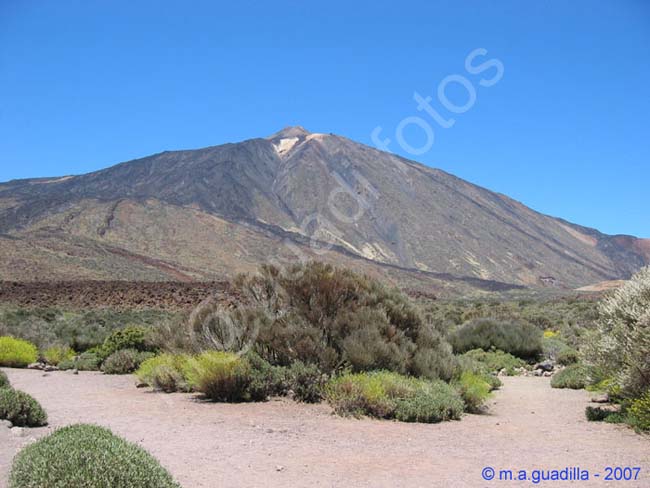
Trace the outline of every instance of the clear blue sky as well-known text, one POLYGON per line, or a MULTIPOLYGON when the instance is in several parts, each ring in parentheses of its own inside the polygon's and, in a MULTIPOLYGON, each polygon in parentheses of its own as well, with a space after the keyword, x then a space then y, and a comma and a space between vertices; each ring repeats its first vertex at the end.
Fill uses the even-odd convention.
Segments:
MULTIPOLYGON (((200 147, 268 135, 285 126, 299 124, 314 132, 334 132, 372 145, 371 131, 382 125, 382 136, 393 139, 391 150, 408 156, 395 141, 395 128, 405 117, 418 116, 430 122, 436 139, 430 150, 414 159, 511 196, 540 211, 612 233, 628 233, 650 238, 650 2, 644 0, 454 1, 377 1, 275 2, 77 1, 0 0, 0 180, 84 173, 163 150, 200 147), (476 92, 475 104, 467 112, 455 115, 438 102, 437 86, 449 75, 464 75, 476 92), (476 48, 485 48, 488 55, 475 58, 473 66, 497 57, 504 65, 503 79, 491 87, 481 86, 478 80, 494 78, 496 68, 474 75, 465 71, 465 57, 476 48), (455 117, 455 126, 443 130, 424 112, 418 112, 412 94, 416 92, 433 98, 431 104, 444 118, 455 117)), ((461 106, 469 97, 458 83, 450 83, 445 92, 451 102, 461 106)), ((423 145, 424 132, 411 124, 403 134, 412 146, 423 145)))

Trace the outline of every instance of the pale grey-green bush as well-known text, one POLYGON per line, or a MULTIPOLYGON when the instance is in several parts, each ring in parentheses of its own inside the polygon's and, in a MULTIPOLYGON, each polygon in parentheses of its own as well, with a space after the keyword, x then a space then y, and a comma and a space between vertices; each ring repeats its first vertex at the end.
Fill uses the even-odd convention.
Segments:
POLYGON ((596 375, 601 378, 613 378, 626 396, 637 397, 650 389, 650 267, 645 267, 628 282, 601 302, 599 309, 600 315, 595 333, 593 333, 585 350, 587 362, 594 370, 596 375))

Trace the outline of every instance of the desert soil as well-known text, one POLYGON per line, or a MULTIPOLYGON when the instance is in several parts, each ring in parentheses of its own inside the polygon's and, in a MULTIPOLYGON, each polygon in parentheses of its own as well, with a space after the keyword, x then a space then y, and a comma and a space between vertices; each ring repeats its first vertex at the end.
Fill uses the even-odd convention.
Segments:
MULTIPOLYGON (((49 413, 50 427, 26 430, 25 437, 18 437, 5 428, 0 428, 0 487, 5 484, 12 458, 21 447, 61 426, 81 422, 101 424, 149 450, 184 487, 447 487, 534 486, 530 483, 481 480, 481 470, 487 466, 502 469, 561 469, 575 466, 603 474, 606 466, 638 466, 642 468, 639 481, 607 482, 593 478, 570 486, 650 487, 650 440, 622 426, 587 422, 583 414, 590 397, 587 392, 551 389, 547 378, 520 377, 506 378, 504 386, 491 401, 488 415, 467 415, 460 421, 431 425, 340 418, 332 415, 327 405, 302 405, 284 399, 265 403, 232 405, 205 403, 188 394, 163 394, 135 388, 133 378, 126 376, 106 376, 95 373, 44 373, 37 371, 5 369, 12 384, 37 398, 49 413)), ((546 481, 536 486, 566 486, 571 483, 546 481)))

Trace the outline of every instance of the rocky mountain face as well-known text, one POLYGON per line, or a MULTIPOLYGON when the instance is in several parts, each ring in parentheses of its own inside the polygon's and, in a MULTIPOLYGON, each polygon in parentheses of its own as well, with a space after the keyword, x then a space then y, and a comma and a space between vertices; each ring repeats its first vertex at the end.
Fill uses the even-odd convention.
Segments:
POLYGON ((22 281, 75 279, 124 280, 213 280, 252 270, 261 262, 285 262, 316 258, 386 276, 407 286, 442 288, 451 283, 491 289, 512 285, 578 287, 602 281, 625 278, 650 261, 650 241, 629 236, 611 236, 533 211, 518 202, 445 173, 332 134, 312 134, 299 127, 289 127, 269 137, 195 150, 168 151, 85 175, 14 181, 0 185, 0 279, 22 281))

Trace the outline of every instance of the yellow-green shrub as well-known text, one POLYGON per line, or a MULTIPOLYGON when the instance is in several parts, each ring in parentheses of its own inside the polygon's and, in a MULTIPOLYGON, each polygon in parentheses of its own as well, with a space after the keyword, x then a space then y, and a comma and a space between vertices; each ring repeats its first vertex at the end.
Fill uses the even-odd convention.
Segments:
POLYGON ((229 402, 244 401, 248 399, 248 387, 251 381, 251 367, 247 360, 235 354, 217 351, 203 353, 188 360, 183 371, 189 385, 194 390, 202 393, 208 398, 214 401, 225 401, 229 402))
POLYGON ((464 371, 456 384, 456 387, 466 405, 467 410, 474 413, 478 412, 490 395, 492 388, 491 383, 487 381, 485 377, 481 375, 473 373, 469 371, 464 371))
POLYGON ((47 363, 54 366, 58 366, 62 361, 68 361, 72 360, 76 356, 76 352, 68 346, 52 346, 44 351, 43 357, 47 363))
POLYGON ((186 391, 189 389, 183 373, 185 367, 190 357, 183 355, 163 354, 144 361, 135 373, 140 383, 147 385, 155 389, 169 393, 177 391, 186 391))
POLYGON ((23 340, 6 336, 8 337, 0 337, 0 366, 9 367, 25 367, 31 363, 37 362, 38 356, 38 351, 35 345, 23 340))
POLYGON ((637 428, 637 429, 646 431, 650 429, 650 392, 649 392, 633 401, 628 411, 628 416, 630 424, 637 428))
POLYGON ((379 418, 394 419, 410 422, 437 422, 460 418, 464 408, 463 400, 452 387, 440 380, 427 380, 408 377, 385 371, 354 374, 347 373, 331 380, 325 390, 326 398, 337 414, 358 416, 367 415, 379 418))

